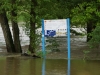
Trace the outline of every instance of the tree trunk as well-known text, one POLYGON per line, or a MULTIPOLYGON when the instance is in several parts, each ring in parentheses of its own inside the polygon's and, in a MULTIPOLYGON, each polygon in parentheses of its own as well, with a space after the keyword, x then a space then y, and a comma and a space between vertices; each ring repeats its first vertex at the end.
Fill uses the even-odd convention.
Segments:
POLYGON ((14 41, 15 49, 17 53, 21 53, 22 51, 20 42, 19 31, 18 24, 16 22, 12 21, 12 25, 13 33, 13 37, 14 41))
POLYGON ((11 53, 14 52, 15 52, 15 48, 13 42, 12 36, 10 30, 7 17, 6 14, 6 12, 4 10, 3 13, 0 13, 0 21, 3 32, 6 44, 7 52, 11 53))
POLYGON ((35 29, 34 31, 35 27, 35 23, 31 22, 30 25, 30 39, 29 50, 31 53, 35 53, 35 29))
POLYGON ((92 36, 90 36, 90 35, 93 30, 94 28, 95 30, 96 25, 95 27, 95 22, 94 22, 91 20, 87 22, 87 43, 90 39, 91 41, 92 36))
POLYGON ((31 14, 30 23, 30 39, 29 50, 31 53, 35 53, 35 37, 36 39, 35 34, 35 27, 36 29, 35 24, 36 23, 35 20, 36 14, 34 10, 36 9, 34 9, 37 5, 37 1, 35 0, 31 0, 31 9, 30 16, 31 14))
POLYGON ((17 0, 12 0, 12 8, 13 10, 11 12, 12 19, 11 20, 12 24, 13 36, 14 42, 16 53, 21 53, 22 51, 20 41, 19 33, 19 29, 17 21, 17 11, 16 13, 17 8, 16 10, 17 7, 13 8, 14 4, 16 4, 15 1, 17 0))

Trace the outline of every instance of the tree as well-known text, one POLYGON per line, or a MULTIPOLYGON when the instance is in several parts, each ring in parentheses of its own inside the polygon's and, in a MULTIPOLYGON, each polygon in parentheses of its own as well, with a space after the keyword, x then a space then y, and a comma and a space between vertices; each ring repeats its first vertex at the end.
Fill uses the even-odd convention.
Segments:
POLYGON ((96 26, 96 25, 99 21, 99 19, 100 17, 96 14, 99 13, 99 9, 100 3, 97 2, 99 1, 93 0, 88 0, 90 1, 84 0, 84 2, 78 3, 77 6, 72 9, 72 14, 73 12, 72 19, 72 23, 75 24, 80 25, 80 23, 82 27, 83 26, 87 27, 87 41, 89 41, 92 37, 91 38, 90 34, 96 26))
POLYGON ((7 52, 11 53, 14 52, 15 52, 15 47, 14 46, 12 37, 9 26, 8 21, 5 10, 3 8, 1 13, 0 11, 0 21, 3 32, 6 44, 7 52))
POLYGON ((30 8, 30 15, 31 17, 30 17, 30 44, 29 44, 29 50, 31 53, 35 53, 36 48, 35 47, 36 47, 36 42, 37 40, 36 40, 37 36, 36 36, 36 30, 38 27, 41 27, 41 24, 39 23, 41 21, 41 18, 51 18, 53 15, 51 13, 52 13, 51 10, 52 9, 51 6, 52 6, 52 4, 51 1, 48 0, 48 1, 37 1, 37 0, 31 0, 31 8, 30 8), (47 5, 48 2, 48 5, 47 5), (51 4, 50 3, 51 3, 51 4), (51 15, 50 14, 51 14, 51 15), (52 15, 52 16, 51 15, 52 15))
POLYGON ((13 33, 14 44, 16 52, 17 53, 21 53, 22 51, 20 41, 19 33, 19 29, 17 21, 17 7, 18 5, 17 0, 11 0, 11 20, 13 33))
POLYGON ((1 19, 1 24, 5 39, 7 50, 7 52, 11 52, 9 53, 15 52, 19 53, 22 52, 20 43, 19 34, 19 30, 17 22, 17 10, 16 12, 17 8, 17 2, 16 4, 17 0, 15 1, 16 0, 12 1, 14 0, 8 0, 4 1, 2 0, 1 3, 1 8, 0 6, 1 12, 0 11, 1 17, 0 15, 1 19), (12 35, 9 28, 8 20, 9 18, 9 22, 11 19, 12 24, 13 34, 13 38, 12 40, 12 35), (12 17, 7 17, 10 16, 12 17), (14 39, 14 44, 13 42, 14 39))
POLYGON ((36 31, 35 33, 36 25, 35 17, 36 18, 35 8, 37 5, 37 1, 35 0, 31 0, 31 7, 30 16, 31 14, 30 23, 30 38, 29 51, 32 53, 36 52, 35 51, 35 37, 36 39, 35 35, 36 31))

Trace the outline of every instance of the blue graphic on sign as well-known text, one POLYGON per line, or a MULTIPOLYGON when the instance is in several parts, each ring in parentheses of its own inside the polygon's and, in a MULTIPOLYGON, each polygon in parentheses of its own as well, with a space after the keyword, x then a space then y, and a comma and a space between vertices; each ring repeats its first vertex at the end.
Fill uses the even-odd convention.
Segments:
POLYGON ((46 33, 46 37, 52 37, 56 35, 56 31, 54 30, 47 30, 46 33))

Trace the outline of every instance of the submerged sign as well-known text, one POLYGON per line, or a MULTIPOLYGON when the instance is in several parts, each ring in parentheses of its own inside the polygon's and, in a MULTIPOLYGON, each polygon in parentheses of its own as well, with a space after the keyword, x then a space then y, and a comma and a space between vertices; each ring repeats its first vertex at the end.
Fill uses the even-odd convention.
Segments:
POLYGON ((45 36, 49 37, 60 36, 67 36, 67 41, 68 55, 68 59, 70 59, 70 22, 69 17, 68 19, 64 19, 52 20, 42 20, 42 48, 43 56, 44 58, 46 53, 45 52, 45 36))
POLYGON ((53 37, 58 36, 66 36, 67 30, 66 31, 67 27, 67 23, 66 19, 60 19, 56 20, 44 20, 44 24, 45 36, 53 37))

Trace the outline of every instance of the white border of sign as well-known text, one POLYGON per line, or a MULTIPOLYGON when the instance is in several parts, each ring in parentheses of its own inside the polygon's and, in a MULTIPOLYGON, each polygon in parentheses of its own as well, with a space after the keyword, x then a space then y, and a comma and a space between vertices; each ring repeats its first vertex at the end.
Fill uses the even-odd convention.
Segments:
MULTIPOLYGON (((66 35, 67 35, 67 46, 68 46, 67 48, 68 48, 68 59, 70 59, 70 19, 68 18, 67 19, 60 19, 60 20, 58 19, 57 21, 62 21, 63 22, 64 21, 65 24, 65 21, 66 21, 66 29, 67 31, 66 30, 67 34, 66 35)), ((44 19, 42 19, 42 52, 43 52, 43 57, 45 58, 45 55, 46 53, 45 53, 45 25, 44 25, 44 21, 51 21, 51 20, 44 20, 44 19)), ((55 22, 56 20, 54 20, 55 22)), ((52 21, 53 21, 53 20, 52 21)))

